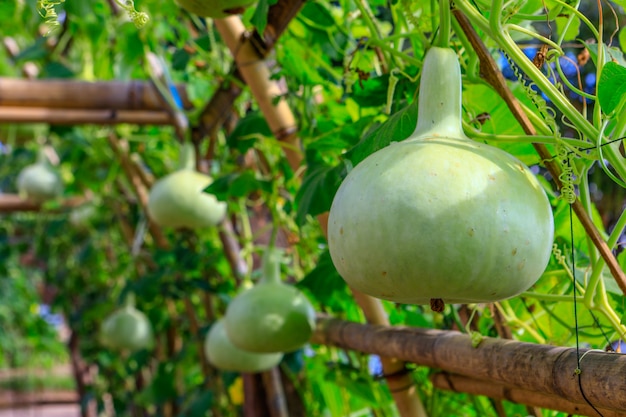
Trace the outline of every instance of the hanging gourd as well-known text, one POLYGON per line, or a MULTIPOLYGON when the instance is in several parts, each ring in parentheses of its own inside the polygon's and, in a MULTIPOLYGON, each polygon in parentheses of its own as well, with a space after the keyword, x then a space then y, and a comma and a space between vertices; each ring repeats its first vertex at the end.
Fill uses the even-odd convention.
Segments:
POLYGON ((195 170, 195 151, 191 143, 186 143, 181 146, 180 165, 178 170, 165 176, 156 182, 150 190, 147 209, 150 216, 158 225, 165 227, 198 229, 215 226, 223 220, 226 212, 226 204, 217 200, 214 195, 202 191, 213 182, 211 177, 195 170))
POLYGON ((28 198, 37 202, 41 202, 53 199, 59 196, 63 191, 63 184, 60 177, 56 171, 52 166, 45 152, 45 148, 42 148, 38 151, 37 162, 27 166, 20 171, 17 178, 17 184, 18 193, 24 197, 28 198))
POLYGON ((252 373, 264 371, 272 368, 278 365, 281 361, 283 357, 283 353, 259 353, 249 352, 236 347, 229 339, 225 329, 223 319, 218 319, 212 326, 205 340, 205 353, 209 362, 217 368, 226 371, 243 372, 252 373))
POLYGON ((178 4, 184 9, 191 13, 195 14, 202 17, 208 17, 216 19, 243 13, 245 9, 255 3, 256 0, 177 0, 178 4))
POLYGON ((125 351, 135 351, 152 347, 154 340, 152 326, 145 314, 135 308, 134 295, 131 294, 126 297, 125 305, 108 316, 101 325, 99 338, 101 343, 106 347, 114 350, 125 351))
POLYGON ((280 272, 280 253, 277 249, 271 248, 264 253, 262 265, 262 276, 259 282, 251 288, 245 290, 235 297, 228 306, 225 316, 225 326, 229 338, 236 347, 254 352, 290 352, 298 349, 308 342, 313 332, 315 325, 315 310, 305 295, 298 289, 281 281, 280 272))
POLYGON ((402 303, 431 304, 432 310, 441 311, 445 303, 491 302, 515 296, 531 287, 542 274, 550 257, 553 240, 553 219, 550 204, 542 187, 530 170, 516 158, 498 148, 470 140, 462 130, 461 71, 456 53, 449 48, 433 47, 426 54, 421 77, 417 128, 408 139, 388 146, 367 157, 348 174, 334 197, 329 216, 328 239, 331 257, 339 273, 351 287, 375 297, 402 303))

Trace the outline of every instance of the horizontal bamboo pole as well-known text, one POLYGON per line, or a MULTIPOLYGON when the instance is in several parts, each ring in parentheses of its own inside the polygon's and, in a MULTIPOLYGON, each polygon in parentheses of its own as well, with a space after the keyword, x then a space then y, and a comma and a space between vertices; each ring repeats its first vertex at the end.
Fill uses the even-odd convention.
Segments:
POLYGON ((594 406, 614 411, 626 412, 626 355, 611 353, 582 350, 580 382, 583 392, 579 388, 579 376, 574 373, 577 367, 576 349, 485 337, 477 347, 473 347, 470 336, 458 332, 395 326, 370 325, 332 319, 321 318, 318 322, 318 329, 311 342, 333 345, 344 348, 387 357, 393 357, 404 361, 445 371, 518 388, 557 396, 574 403, 586 404, 585 396, 594 406))
POLYGON ((57 108, 0 106, 0 123, 45 123, 59 125, 95 124, 102 125, 120 124, 124 123, 144 125, 165 125, 172 124, 173 120, 167 112, 162 110, 121 110, 99 109, 79 109, 57 108))
POLYGON ((79 400, 76 391, 47 391, 39 390, 39 391, 27 393, 15 391, 16 392, 6 391, 0 393, 0 410, 24 408, 29 408, 47 405, 55 405, 78 404, 79 400))
MULTIPOLYGON (((433 386, 439 389, 478 395, 487 396, 494 399, 510 401, 510 402, 565 412, 571 414, 597 417, 598 413, 587 403, 581 404, 570 402, 561 397, 540 392, 509 387, 502 385, 465 376, 439 372, 429 376, 433 386)), ((622 417, 626 414, 622 412, 609 410, 596 407, 597 410, 601 412, 603 417, 622 417)))
MULTIPOLYGON (((24 198, 16 194, 0 194, 0 213, 24 212, 31 211, 40 211, 42 208, 42 204, 32 200, 24 198)), ((86 201, 86 197, 74 197, 62 201, 61 205, 64 209, 76 207, 82 204, 86 201)))
MULTIPOLYGON (((28 80, 13 78, 0 77, 0 106, 39 107, 85 109, 130 110, 165 110, 166 106, 155 87, 149 81, 104 81, 92 82, 72 80, 47 79, 43 80, 28 80)), ((183 86, 176 86, 186 109, 192 107, 185 90, 183 86)))

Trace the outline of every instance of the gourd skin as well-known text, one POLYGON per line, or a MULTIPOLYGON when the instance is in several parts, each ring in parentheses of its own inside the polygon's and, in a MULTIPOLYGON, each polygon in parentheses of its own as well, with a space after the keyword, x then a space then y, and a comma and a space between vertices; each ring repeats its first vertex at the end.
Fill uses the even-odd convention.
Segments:
POLYGON ((111 349, 136 351, 142 349, 151 347, 153 343, 153 333, 151 324, 145 314, 131 306, 126 306, 111 314, 102 324, 100 334, 100 339, 103 344, 111 349))
POLYGON ((212 181, 211 177, 191 169, 181 169, 166 176, 155 183, 150 191, 148 203, 148 211, 151 218, 158 224, 164 227, 170 227, 177 228, 184 227, 195 229, 215 226, 224 218, 226 211, 226 204, 217 200, 214 196, 203 191, 212 181))
POLYGON ((243 9, 253 4, 257 0, 177 0, 178 4, 183 8, 191 13, 195 14, 202 17, 219 18, 223 18, 243 12, 243 9))
POLYGON ((19 194, 40 202, 53 199, 60 195, 64 189, 60 178, 56 172, 49 166, 43 163, 39 162, 24 168, 19 174, 17 180, 17 186, 19 194))
POLYGON ((462 132, 460 120, 461 110, 460 69, 454 52, 435 47, 426 55, 422 78, 418 126, 414 134, 404 141, 392 144, 370 155, 351 171, 338 189, 329 214, 328 238, 331 257, 339 273, 350 286, 368 295, 401 303, 424 304, 440 299, 448 303, 492 302, 514 296, 528 289, 541 276, 550 257, 553 239, 553 218, 548 198, 533 174, 523 163, 500 149, 470 140, 462 132))
POLYGON ((205 352, 209 362, 218 368, 225 371, 246 372, 254 373, 264 371, 272 368, 278 365, 281 361, 283 357, 283 353, 255 353, 246 351, 238 348, 232 344, 228 337, 224 324, 224 320, 220 319, 215 322, 211 328, 205 340, 205 352))
POLYGON ((235 346, 253 352, 290 352, 298 349, 308 342, 315 327, 315 311, 305 295, 296 288, 292 286, 278 282, 262 282, 238 295, 228 306, 225 317, 225 325, 229 338, 235 346))

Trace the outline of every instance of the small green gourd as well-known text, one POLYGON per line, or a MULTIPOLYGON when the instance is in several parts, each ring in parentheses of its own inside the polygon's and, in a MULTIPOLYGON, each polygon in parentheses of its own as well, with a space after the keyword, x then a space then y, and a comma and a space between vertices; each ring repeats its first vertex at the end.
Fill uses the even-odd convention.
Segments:
POLYGON ((61 195, 63 191, 63 184, 59 175, 52 166, 47 156, 44 147, 38 151, 37 162, 27 166, 20 171, 17 178, 17 185, 18 193, 22 196, 37 202, 42 202, 53 199, 61 195))
POLYGON ((104 320, 100 328, 99 341, 106 347, 114 350, 123 351, 134 351, 151 348, 154 342, 152 326, 145 314, 135 308, 134 303, 134 295, 130 294, 126 299, 125 305, 121 308, 115 311, 104 320))
POLYGON ((456 53, 449 48, 433 47, 426 53, 421 78, 417 127, 407 140, 392 144, 370 155, 349 173, 336 193, 329 214, 328 239, 331 258, 339 273, 350 286, 373 297, 409 304, 430 304, 434 311, 441 311, 445 303, 472 303, 497 301, 517 295, 532 286, 542 274, 550 258, 554 229, 550 203, 542 187, 528 167, 511 155, 495 147, 470 140, 462 130, 461 71, 456 53))
POLYGON ((276 249, 268 249, 264 255, 262 265, 262 279, 251 288, 245 290, 235 297, 228 306, 225 316, 225 325, 229 338, 236 347, 254 352, 290 352, 298 349, 308 342, 315 327, 315 310, 305 295, 295 287, 282 282, 280 276, 280 252, 276 249))
POLYGON ((229 339, 225 329, 223 319, 218 319, 212 326, 206 337, 204 347, 207 358, 210 363, 217 368, 226 371, 253 373, 265 371, 278 365, 281 361, 283 357, 283 353, 256 353, 243 350, 233 345, 229 339))
POLYGON ((226 204, 217 200, 215 196, 202 191, 212 183, 212 178, 195 170, 195 152, 193 147, 190 143, 186 143, 181 146, 181 157, 180 168, 176 171, 167 175, 156 182, 150 190, 147 209, 150 216, 157 224, 164 227, 198 229, 215 226, 223 220, 226 212, 226 204))

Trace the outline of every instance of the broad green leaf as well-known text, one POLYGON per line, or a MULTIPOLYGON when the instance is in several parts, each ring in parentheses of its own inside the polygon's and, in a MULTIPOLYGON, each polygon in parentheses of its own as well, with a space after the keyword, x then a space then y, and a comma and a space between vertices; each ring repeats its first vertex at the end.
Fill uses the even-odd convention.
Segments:
POLYGON ((604 113, 609 114, 617 108, 621 101, 623 101, 626 93, 626 68, 614 62, 607 62, 602 69, 601 76, 598 85, 598 98, 604 113))
POLYGON ((244 153, 249 149, 253 147, 256 142, 262 137, 269 137, 273 136, 267 122, 261 113, 255 111, 249 113, 237 123, 236 127, 227 138, 227 143, 230 148, 237 149, 239 152, 244 153))
POLYGON ((372 153, 387 146, 392 142, 402 141, 408 138, 415 130, 417 122, 417 99, 412 104, 395 113, 384 123, 369 133, 365 138, 345 155, 352 163, 355 166, 372 153))
POLYGON ((244 197, 255 191, 260 190, 270 192, 272 186, 271 181, 263 180, 256 178, 256 174, 252 170, 248 170, 241 173, 231 173, 216 179, 213 183, 208 186, 204 191, 213 194, 219 201, 226 201, 230 197, 244 197))
POLYGON ((565 32, 567 22, 571 19, 568 17, 556 17, 557 28, 557 32, 564 35, 563 40, 566 41, 571 41, 575 40, 579 33, 580 27, 580 20, 577 16, 573 16, 571 22, 567 28, 565 32))
POLYGON ((251 22, 256 28, 259 33, 263 33, 267 25, 267 19, 269 7, 277 3, 277 0, 260 0, 257 4, 256 10, 251 18, 251 22))
MULTIPOLYGON (((610 47, 605 44, 603 48, 605 57, 604 62, 607 63, 613 61, 615 61, 622 66, 626 66, 626 59, 624 58, 624 54, 619 48, 615 47, 610 47)), ((584 45, 589 52, 593 62, 597 65, 598 45, 594 43, 589 43, 585 42, 584 45)))
POLYGON ((321 305, 332 305, 335 297, 345 292, 347 285, 338 273, 333 263, 328 250, 326 250, 320 256, 316 267, 295 285, 299 288, 308 290, 321 305))
POLYGON ((335 194, 345 174, 343 165, 335 167, 329 165, 321 164, 308 170, 296 197, 297 212, 296 219, 297 224, 302 225, 306 222, 308 216, 314 216, 325 212, 329 210, 335 194))

